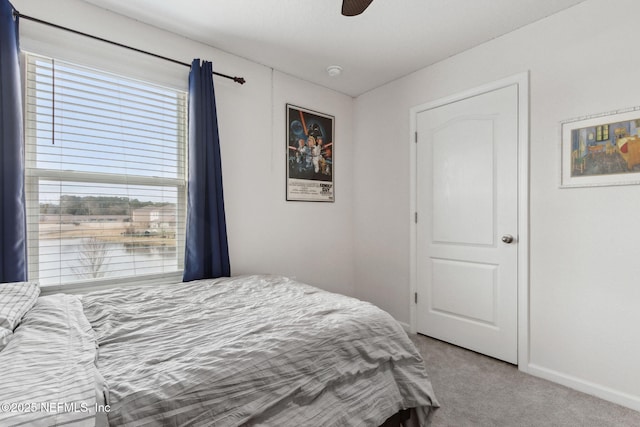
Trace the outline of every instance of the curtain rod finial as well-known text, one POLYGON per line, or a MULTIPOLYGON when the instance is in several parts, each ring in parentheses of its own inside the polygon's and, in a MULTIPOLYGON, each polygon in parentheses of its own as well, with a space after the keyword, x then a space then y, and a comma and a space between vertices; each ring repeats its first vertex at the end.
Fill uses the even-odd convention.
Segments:
POLYGON ((243 77, 233 77, 233 80, 238 83, 242 85, 245 84, 246 81, 245 80, 243 77))

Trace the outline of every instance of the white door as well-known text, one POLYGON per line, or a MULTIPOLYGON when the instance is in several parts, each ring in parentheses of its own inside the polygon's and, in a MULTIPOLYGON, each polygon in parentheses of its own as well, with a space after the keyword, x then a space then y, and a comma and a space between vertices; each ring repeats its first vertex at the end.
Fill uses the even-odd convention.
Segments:
POLYGON ((518 85, 514 84, 419 112, 415 115, 417 136, 416 159, 416 207, 418 215, 416 229, 417 332, 512 363, 517 364, 518 346, 518 282, 518 85))

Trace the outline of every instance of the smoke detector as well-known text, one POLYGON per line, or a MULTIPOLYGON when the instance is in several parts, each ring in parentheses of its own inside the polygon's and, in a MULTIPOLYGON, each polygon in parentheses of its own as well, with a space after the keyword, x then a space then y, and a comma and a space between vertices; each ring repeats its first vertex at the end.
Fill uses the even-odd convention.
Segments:
POLYGON ((340 75, 342 73, 343 69, 341 66, 336 65, 332 65, 327 67, 327 72, 330 77, 336 77, 340 75))

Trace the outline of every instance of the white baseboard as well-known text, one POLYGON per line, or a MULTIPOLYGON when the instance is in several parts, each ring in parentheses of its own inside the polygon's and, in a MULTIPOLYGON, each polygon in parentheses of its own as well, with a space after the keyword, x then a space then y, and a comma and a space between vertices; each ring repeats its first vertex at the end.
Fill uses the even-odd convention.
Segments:
POLYGON ((565 386, 600 398, 617 404, 640 412, 640 396, 631 395, 626 393, 584 380, 530 363, 528 366, 527 373, 565 386))

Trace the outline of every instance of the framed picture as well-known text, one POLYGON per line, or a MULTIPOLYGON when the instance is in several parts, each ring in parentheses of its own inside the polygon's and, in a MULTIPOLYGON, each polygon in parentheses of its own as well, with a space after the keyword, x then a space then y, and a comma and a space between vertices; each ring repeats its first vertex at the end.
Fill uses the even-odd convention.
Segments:
POLYGON ((624 110, 564 121, 561 124, 561 181, 559 185, 563 188, 574 187, 640 184, 640 107, 624 110))
POLYGON ((287 141, 286 145, 287 155, 287 168, 286 201, 307 201, 334 202, 334 166, 335 162, 334 117, 332 116, 289 104, 286 104, 286 111, 287 141))

